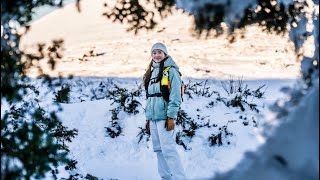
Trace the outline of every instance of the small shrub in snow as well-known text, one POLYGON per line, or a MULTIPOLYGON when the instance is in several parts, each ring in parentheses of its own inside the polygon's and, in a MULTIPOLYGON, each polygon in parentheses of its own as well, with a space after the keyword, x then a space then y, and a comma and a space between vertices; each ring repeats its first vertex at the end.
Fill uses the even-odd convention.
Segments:
POLYGON ((59 143, 60 141, 61 147, 61 148, 66 150, 69 151, 69 150, 66 144, 65 145, 66 140, 68 142, 72 142, 72 138, 76 138, 74 137, 78 135, 78 130, 74 128, 75 129, 69 130, 68 129, 68 128, 64 126, 63 126, 61 122, 59 122, 55 125, 58 127, 54 130, 54 135, 56 138, 59 143))
POLYGON ((195 135, 196 134, 196 130, 202 126, 197 125, 199 124, 193 121, 190 121, 187 126, 187 128, 183 128, 182 131, 177 132, 176 137, 176 143, 183 146, 185 150, 189 150, 191 149, 187 147, 187 144, 191 142, 192 139, 195 135))
POLYGON ((91 88, 91 90, 90 90, 92 94, 91 99, 90 97, 91 102, 93 100, 98 100, 103 99, 109 96, 108 93, 109 93, 108 89, 107 91, 108 85, 104 83, 106 82, 101 81, 98 86, 97 88, 91 88))
POLYGON ((188 116, 188 115, 184 110, 181 109, 178 111, 178 115, 175 123, 177 124, 175 125, 181 125, 184 129, 186 126, 186 124, 192 120, 192 118, 188 116))
POLYGON ((110 110, 112 113, 111 122, 110 120, 111 124, 111 127, 105 127, 107 135, 107 137, 115 138, 119 136, 122 132, 122 128, 119 123, 118 120, 119 122, 118 113, 120 112, 120 108, 119 107, 111 110, 110 110))
MULTIPOLYGON (((69 94, 69 101, 68 103, 82 102, 86 101, 90 101, 103 99, 109 97, 108 91, 114 83, 113 83, 112 79, 100 80, 101 79, 96 80, 92 80, 76 79, 77 80, 64 81, 64 87, 67 82, 71 90, 69 94)), ((56 98, 54 99, 60 99, 58 98, 54 97, 56 98)), ((55 93, 56 95, 57 97, 57 93, 55 93)))
MULTIPOLYGON (((234 135, 232 134, 234 133, 229 132, 227 128, 227 125, 225 125, 219 128, 219 132, 216 134, 212 134, 212 135, 208 137, 209 145, 212 146, 218 145, 219 146, 223 145, 223 137, 227 139, 229 135, 230 136, 234 135)), ((230 144, 230 141, 225 142, 228 144, 230 144)))
POLYGON ((79 163, 75 160, 71 160, 69 161, 68 162, 66 167, 65 165, 65 169, 67 170, 71 170, 76 169, 76 164, 79 163))
MULTIPOLYGON (((189 118, 188 121, 184 121, 182 125, 182 129, 183 127, 181 134, 182 136, 189 137, 191 139, 195 134, 196 130, 200 127, 198 123, 193 120, 194 119, 189 118)), ((179 125, 178 122, 177 125, 179 125)))
POLYGON ((176 143, 179 145, 183 146, 185 150, 189 150, 189 148, 187 146, 187 145, 191 140, 191 139, 195 134, 195 130, 197 129, 197 125, 192 118, 188 116, 188 115, 184 110, 180 109, 178 112, 178 115, 176 121, 176 125, 182 127, 182 131, 177 132, 176 137, 176 143))
POLYGON ((55 95, 53 99, 55 102, 64 103, 69 103, 70 96, 71 86, 67 84, 64 84, 60 87, 62 88, 53 94, 55 95))
POLYGON ((188 95, 188 98, 191 99, 193 98, 192 94, 194 94, 200 96, 206 97, 210 97, 214 94, 218 93, 218 92, 211 90, 213 91, 210 91, 210 87, 207 87, 207 84, 208 80, 207 80, 200 82, 192 82, 190 79, 189 81, 185 86, 184 94, 188 95))
POLYGON ((150 139, 150 135, 148 134, 147 133, 146 129, 141 127, 139 127, 140 131, 137 136, 138 138, 138 143, 140 143, 143 139, 144 137, 146 142, 148 142, 150 139))
POLYGON ((186 143, 190 141, 190 140, 189 138, 185 138, 187 137, 179 131, 179 132, 176 133, 176 143, 179 145, 184 146, 182 147, 186 150, 191 150, 191 148, 188 148, 186 144, 186 143))
POLYGON ((107 136, 113 138, 118 137, 122 132, 122 128, 119 123, 119 120, 118 115, 121 110, 129 114, 133 114, 135 115, 139 113, 138 107, 142 104, 137 100, 142 94, 142 86, 138 86, 138 89, 130 92, 126 89, 124 88, 120 88, 118 85, 114 84, 114 89, 112 90, 108 90, 108 98, 112 100, 113 100, 112 104, 117 103, 118 107, 114 109, 111 110, 112 114, 111 121, 111 127, 105 127, 107 132, 107 136))
POLYGON ((120 125, 116 122, 110 127, 104 127, 106 128, 107 136, 112 138, 116 138, 116 137, 120 136, 121 132, 122 134, 122 129, 120 125))
POLYGON ((139 113, 138 106, 142 104, 137 100, 142 94, 142 86, 139 86, 138 89, 131 92, 130 93, 127 89, 118 87, 115 83, 114 86, 114 88, 115 89, 107 91, 109 92, 108 98, 114 101, 113 102, 114 103, 118 103, 120 108, 125 112, 129 113, 129 114, 133 113, 134 115, 138 113, 139 113))
MULTIPOLYGON (((178 112, 178 116, 176 121, 176 125, 182 127, 182 130, 177 132, 176 137, 176 143, 179 145, 183 146, 185 150, 189 150, 191 149, 187 147, 187 144, 191 142, 192 138, 195 136, 197 129, 204 127, 206 127, 210 128, 209 122, 208 122, 204 124, 197 123, 193 118, 189 117, 187 113, 183 110, 181 108, 178 112)), ((204 120, 207 116, 202 117, 198 116, 198 119, 204 120)))
POLYGON ((258 109, 256 104, 254 103, 249 102, 249 97, 251 97, 250 101, 251 101, 255 98, 259 99, 263 97, 265 91, 262 91, 262 88, 266 87, 263 85, 259 87, 255 90, 249 90, 248 85, 244 85, 242 80, 241 79, 237 81, 237 82, 232 79, 228 81, 221 82, 221 84, 228 96, 228 98, 223 98, 219 97, 217 99, 218 101, 222 101, 227 107, 237 107, 241 109, 241 111, 245 111, 248 106, 250 110, 255 111, 259 114, 259 109, 258 109))
POLYGON ((220 131, 217 135, 213 134, 212 135, 208 137, 208 140, 210 144, 210 146, 214 146, 214 145, 218 144, 218 146, 222 145, 222 136, 221 138, 222 134, 220 131))

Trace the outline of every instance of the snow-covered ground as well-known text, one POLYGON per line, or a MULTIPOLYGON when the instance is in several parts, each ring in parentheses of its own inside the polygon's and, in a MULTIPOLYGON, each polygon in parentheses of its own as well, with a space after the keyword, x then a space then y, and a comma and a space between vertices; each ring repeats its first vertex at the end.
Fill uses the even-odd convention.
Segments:
MULTIPOLYGON (((146 141, 146 135, 139 144, 139 127, 144 127, 145 119, 144 109, 145 101, 145 92, 135 99, 141 103, 137 109, 139 113, 134 115, 121 111, 118 116, 120 125, 123 129, 122 134, 116 138, 107 137, 105 126, 109 128, 112 115, 111 110, 118 107, 119 103, 113 103, 112 97, 108 96, 108 90, 113 92, 115 84, 122 88, 126 88, 129 92, 137 90, 141 80, 136 78, 98 78, 78 77, 73 79, 64 81, 65 84, 69 84, 71 88, 69 103, 61 103, 63 111, 58 113, 58 117, 62 120, 63 124, 71 129, 78 128, 78 135, 68 144, 70 151, 70 157, 78 162, 76 166, 78 173, 94 175, 100 179, 140 180, 159 179, 157 171, 156 156, 152 149, 151 141, 146 141)), ((223 173, 235 167, 240 161, 246 151, 255 151, 265 140, 262 134, 265 122, 270 125, 274 117, 268 108, 278 99, 286 101, 286 95, 280 92, 279 87, 288 86, 293 86, 295 80, 244 80, 242 84, 252 91, 265 84, 261 91, 265 93, 262 99, 247 97, 248 102, 257 104, 258 113, 245 105, 245 111, 241 111, 239 107, 227 107, 223 102, 217 101, 218 97, 216 93, 209 97, 198 95, 191 91, 192 99, 186 93, 181 109, 185 111, 187 115, 200 125, 209 122, 210 128, 204 127, 197 129, 194 136, 190 141, 186 141, 187 151, 182 146, 176 145, 189 179, 204 179, 214 177, 216 173, 223 173), (207 138, 213 134, 218 134, 223 126, 227 126, 227 131, 233 135, 226 135, 222 130, 222 145, 211 146, 207 138), (248 126, 243 124, 248 121, 248 126)), ((228 100, 234 98, 235 94, 228 95, 221 84, 230 82, 212 79, 207 81, 205 86, 209 88, 209 92, 215 91, 219 93, 221 98, 228 100)), ((40 103, 48 109, 53 108, 49 105, 53 100, 54 92, 43 93, 47 90, 38 83, 34 83, 40 92, 40 103)), ((187 85, 203 82, 197 87, 198 91, 203 90, 205 83, 204 79, 183 78, 187 85)), ((69 176, 62 165, 58 177, 65 177, 69 176)), ((182 130, 182 126, 178 125, 175 129, 176 133, 182 130)), ((61 88, 59 87, 54 91, 56 92, 61 88)), ((51 179, 49 173, 47 178, 51 179)))
POLYGON ((319 99, 319 84, 317 81, 311 89, 291 111, 289 115, 281 121, 279 126, 274 133, 269 136, 265 144, 259 147, 258 151, 252 152, 247 152, 242 161, 234 168, 226 173, 217 175, 215 179, 253 180, 258 178, 262 180, 277 179, 289 180, 290 179, 307 179, 314 180, 319 179, 319 99))

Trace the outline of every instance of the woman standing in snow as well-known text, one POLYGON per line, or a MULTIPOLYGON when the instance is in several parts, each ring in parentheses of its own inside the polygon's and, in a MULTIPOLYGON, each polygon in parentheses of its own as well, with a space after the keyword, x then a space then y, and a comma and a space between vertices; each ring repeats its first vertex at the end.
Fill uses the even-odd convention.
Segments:
POLYGON ((180 75, 179 68, 168 54, 165 44, 159 43, 155 43, 151 49, 151 54, 152 60, 144 76, 144 84, 147 94, 147 101, 145 110, 147 122, 146 123, 146 130, 151 133, 153 148, 157 155, 158 165, 158 171, 162 179, 167 180, 185 180, 186 178, 184 170, 179 156, 176 149, 176 144, 174 134, 175 122, 182 99, 181 98, 181 83, 182 83, 180 75), (166 77, 169 82, 169 85, 162 85, 163 77, 166 77), (165 88, 167 88, 167 99, 164 95, 165 88))

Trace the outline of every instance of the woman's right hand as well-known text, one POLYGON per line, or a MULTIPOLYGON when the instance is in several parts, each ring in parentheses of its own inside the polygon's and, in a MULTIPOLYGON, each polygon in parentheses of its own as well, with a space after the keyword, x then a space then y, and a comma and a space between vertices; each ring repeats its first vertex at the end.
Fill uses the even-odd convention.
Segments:
POLYGON ((175 125, 175 123, 173 119, 169 117, 168 117, 165 123, 165 127, 167 131, 170 131, 174 129, 175 125))

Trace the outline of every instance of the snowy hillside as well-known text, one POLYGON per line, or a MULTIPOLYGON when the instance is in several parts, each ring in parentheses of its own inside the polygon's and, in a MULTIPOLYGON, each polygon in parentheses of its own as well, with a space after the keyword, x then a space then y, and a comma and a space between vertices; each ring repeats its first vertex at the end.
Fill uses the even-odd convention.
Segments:
MULTIPOLYGON (((150 49, 153 43, 160 41, 165 43, 171 56, 181 69, 182 76, 205 79, 227 79, 231 76, 242 77, 246 79, 297 79, 300 75, 300 63, 295 59, 294 44, 289 41, 289 35, 279 36, 272 34, 268 34, 255 25, 247 27, 245 32, 238 37, 231 45, 228 37, 224 35, 207 39, 194 37, 190 31, 193 22, 191 17, 178 10, 173 10, 173 14, 160 22, 156 29, 148 31, 143 30, 137 35, 126 31, 127 25, 113 22, 100 15, 105 11, 102 0, 81 0, 82 12, 79 14, 72 3, 51 13, 32 23, 30 30, 21 40, 20 47, 27 52, 35 52, 38 43, 51 44, 52 40, 64 39, 64 50, 62 59, 58 61, 53 72, 43 61, 45 72, 53 76, 67 76, 71 74, 75 76, 136 78, 141 77, 150 60, 150 49)), ((305 44, 307 54, 312 55, 312 40, 305 44)), ((32 69, 28 74, 34 77, 37 73, 37 69, 32 69)))
MULTIPOLYGON (((145 120, 144 108, 145 102, 145 93, 140 86, 141 79, 101 78, 76 78, 69 80, 65 80, 63 87, 70 87, 69 98, 64 99, 66 103, 61 103, 62 111, 57 114, 64 125, 71 129, 76 128, 79 134, 70 142, 66 144, 70 150, 70 157, 77 161, 76 168, 73 175, 79 173, 78 177, 90 174, 101 179, 117 179, 121 180, 132 179, 158 179, 156 156, 152 149, 151 142, 143 132, 145 120), (115 118, 122 130, 119 136, 112 139, 105 128, 112 127, 111 122, 115 118), (121 97, 134 93, 135 95, 127 97, 123 107, 120 103, 114 102, 120 89, 124 88, 128 90, 121 97), (134 111, 124 110, 124 107, 129 107, 135 100, 139 102, 134 111), (140 134, 142 138, 139 143, 140 134), (114 112, 118 112, 115 116, 114 112)), ((177 148, 182 160, 188 178, 195 179, 212 178, 217 173, 225 172, 233 168, 241 159, 246 151, 252 151, 258 148, 265 141, 261 133, 265 123, 269 124, 268 119, 274 118, 268 107, 278 99, 285 101, 286 95, 280 92, 279 86, 292 86, 295 80, 241 81, 235 79, 233 83, 230 81, 208 80, 185 78, 186 91, 181 109, 184 111, 179 116, 184 123, 178 124, 175 131, 179 138, 177 148), (241 103, 245 109, 243 112, 239 106, 226 105, 237 97, 242 97, 241 103), (252 111, 248 105, 252 104, 252 111), (240 86, 241 92, 237 91, 240 86), (232 86, 233 90, 229 91, 232 86)), ((50 104, 57 96, 58 91, 62 91, 60 86, 53 92, 48 91, 39 83, 33 84, 40 92, 39 98, 41 106, 44 106, 46 110, 55 109, 50 104)), ((61 165, 58 177, 70 177, 61 165)), ((47 179, 52 178, 49 172, 47 179)))

